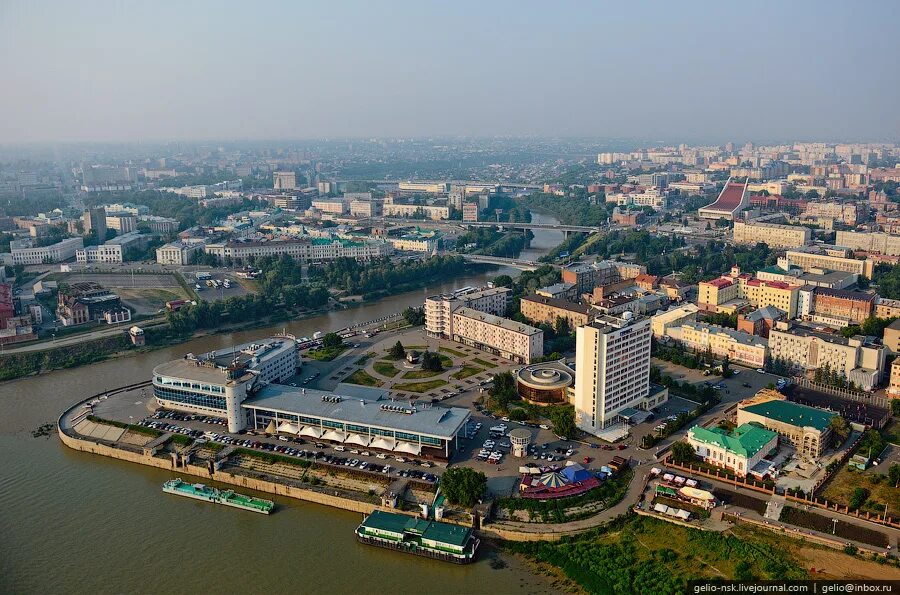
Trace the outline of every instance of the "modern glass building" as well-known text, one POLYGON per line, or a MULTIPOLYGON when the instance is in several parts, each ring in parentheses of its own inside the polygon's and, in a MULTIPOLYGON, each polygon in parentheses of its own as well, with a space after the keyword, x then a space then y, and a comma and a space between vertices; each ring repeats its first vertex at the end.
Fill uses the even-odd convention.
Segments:
POLYGON ((440 460, 448 460, 457 449, 457 435, 462 432, 470 414, 467 409, 453 407, 423 406, 389 400, 386 391, 370 391, 369 396, 353 396, 273 384, 262 389, 241 405, 248 413, 248 426, 267 433, 286 433, 317 440, 346 444, 373 450, 412 454, 440 460))
POLYGON ((219 417, 227 420, 229 431, 236 432, 246 428, 246 414, 239 405, 251 394, 270 383, 288 379, 295 374, 299 364, 296 341, 290 337, 275 337, 256 342, 238 345, 230 349, 215 351, 198 356, 187 354, 184 358, 161 364, 154 369, 152 379, 154 394, 160 406, 170 409, 219 417))

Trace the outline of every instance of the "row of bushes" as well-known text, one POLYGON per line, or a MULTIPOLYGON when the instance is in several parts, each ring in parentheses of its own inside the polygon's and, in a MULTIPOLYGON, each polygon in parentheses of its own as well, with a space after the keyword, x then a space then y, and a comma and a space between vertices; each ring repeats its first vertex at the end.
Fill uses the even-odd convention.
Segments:
POLYGON ((130 343, 127 337, 123 334, 86 341, 73 345, 62 346, 40 351, 30 351, 3 355, 0 359, 0 381, 13 379, 33 374, 59 369, 69 368, 92 363, 105 359, 114 353, 130 348, 130 343))

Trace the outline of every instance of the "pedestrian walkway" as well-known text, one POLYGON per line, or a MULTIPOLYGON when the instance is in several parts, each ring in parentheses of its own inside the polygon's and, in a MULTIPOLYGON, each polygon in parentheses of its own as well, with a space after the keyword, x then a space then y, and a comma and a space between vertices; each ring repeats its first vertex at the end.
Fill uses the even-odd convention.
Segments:
POLYGON ((768 501, 765 516, 766 519, 777 521, 780 517, 781 513, 786 501, 784 495, 773 494, 770 500, 768 501))

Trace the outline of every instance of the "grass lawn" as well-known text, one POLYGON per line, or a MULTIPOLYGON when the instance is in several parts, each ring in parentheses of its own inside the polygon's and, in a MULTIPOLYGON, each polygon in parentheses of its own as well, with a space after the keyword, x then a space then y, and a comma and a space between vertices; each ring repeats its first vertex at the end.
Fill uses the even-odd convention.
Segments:
POLYGON ((441 346, 443 347, 439 347, 439 352, 447 353, 454 356, 461 357, 466 357, 466 354, 460 351, 445 347, 441 346))
POLYGON ((453 366, 453 360, 449 357, 445 355, 439 354, 439 357, 441 362, 444 367, 445 368, 449 368, 453 366))
POLYGON ((379 360, 374 363, 373 367, 375 371, 383 376, 391 378, 397 375, 401 371, 395 367, 394 364, 389 361, 379 360))
POLYGON ((361 357, 356 361, 356 365, 360 365, 361 366, 365 364, 368 360, 376 355, 375 352, 370 352, 361 357))
POLYGON ((870 494, 868 502, 860 508, 874 512, 882 512, 868 505, 873 502, 887 505, 889 514, 895 511, 900 511, 900 489, 894 488, 889 482, 886 475, 867 473, 848 469, 846 464, 830 481, 821 496, 828 500, 848 506, 854 488, 861 487, 869 490, 870 494))
POLYGON ((413 370, 404 373, 400 378, 407 379, 416 379, 429 378, 440 374, 443 372, 438 372, 427 370, 413 370))
POLYGON ((478 358, 474 358, 471 362, 472 363, 478 364, 483 366, 489 369, 497 366, 497 364, 478 358))
POLYGON ((483 371, 483 368, 478 367, 474 366, 464 366, 463 368, 456 372, 452 374, 452 377, 458 380, 460 380, 479 373, 483 371))
POLYGON ((434 380, 414 383, 396 384, 392 387, 394 390, 418 393, 423 393, 433 389, 447 384, 447 380, 439 379, 434 380))
POLYGON ((370 375, 364 370, 358 370, 344 380, 344 382, 366 386, 378 387, 383 385, 384 382, 370 375))
POLYGON ((320 361, 331 361, 349 348, 347 345, 342 345, 334 348, 323 348, 307 351, 307 357, 320 361))

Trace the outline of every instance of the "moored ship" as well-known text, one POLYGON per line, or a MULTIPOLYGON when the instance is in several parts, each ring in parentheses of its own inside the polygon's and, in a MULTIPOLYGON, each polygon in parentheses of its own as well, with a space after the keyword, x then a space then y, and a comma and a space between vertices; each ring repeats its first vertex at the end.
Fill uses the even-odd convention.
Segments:
POLYGON ((366 517, 358 527, 355 532, 359 541, 371 545, 465 565, 473 561, 480 543, 471 528, 399 514, 376 510, 366 517))
POLYGON ((232 490, 219 490, 203 484, 192 484, 177 478, 164 482, 163 487, 164 492, 200 500, 224 505, 264 514, 270 514, 274 507, 273 501, 236 493, 232 490))

